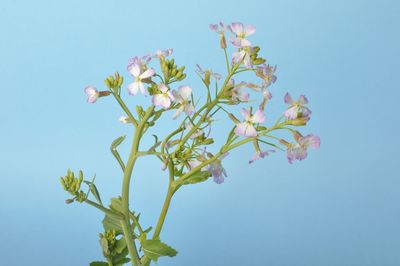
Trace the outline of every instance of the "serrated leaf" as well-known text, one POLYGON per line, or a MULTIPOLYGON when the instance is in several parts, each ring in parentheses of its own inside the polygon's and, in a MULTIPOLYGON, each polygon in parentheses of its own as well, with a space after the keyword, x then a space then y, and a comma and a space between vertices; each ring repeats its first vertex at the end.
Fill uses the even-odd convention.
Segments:
POLYGON ((145 254, 148 258, 154 261, 157 261, 159 257, 165 256, 172 257, 176 256, 177 255, 177 251, 171 247, 164 243, 159 240, 145 240, 141 242, 141 247, 145 254))
POLYGON ((110 265, 106 262, 94 261, 95 262, 91 262, 89 266, 106 266, 110 265))
POLYGON ((192 175, 183 182, 183 185, 194 184, 206 181, 211 175, 212 174, 208 171, 199 171, 192 175))

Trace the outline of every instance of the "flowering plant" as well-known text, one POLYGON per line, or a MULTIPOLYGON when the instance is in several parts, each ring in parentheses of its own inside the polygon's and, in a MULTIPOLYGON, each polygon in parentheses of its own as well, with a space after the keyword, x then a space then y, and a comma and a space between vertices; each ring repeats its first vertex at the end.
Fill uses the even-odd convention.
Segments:
POLYGON ((115 139, 111 145, 111 151, 123 172, 122 194, 118 197, 112 198, 109 205, 104 205, 94 180, 85 180, 81 170, 77 175, 69 170, 61 179, 62 187, 73 196, 65 202, 86 203, 104 212, 105 216, 103 220, 104 231, 100 235, 100 243, 106 262, 91 262, 92 266, 108 265, 119 266, 128 263, 135 265, 149 265, 163 256, 173 257, 177 254, 176 250, 160 240, 160 235, 173 195, 182 187, 203 182, 211 178, 218 184, 223 183, 228 174, 223 166, 223 159, 234 149, 248 143, 254 146, 255 154, 249 158, 249 164, 265 157, 276 150, 286 150, 289 163, 306 158, 308 148, 319 148, 320 138, 311 134, 304 136, 294 128, 306 125, 310 118, 311 112, 306 106, 309 102, 303 94, 296 101, 287 93, 284 98, 284 102, 289 105, 276 122, 269 125, 263 125, 267 120, 265 113, 266 106, 272 97, 269 88, 276 80, 276 67, 265 64, 266 60, 259 56, 260 48, 253 45, 247 38, 257 30, 252 26, 246 26, 241 23, 234 23, 227 25, 220 23, 209 27, 219 35, 220 45, 225 55, 227 72, 224 76, 207 69, 203 69, 197 65, 197 73, 204 84, 206 95, 203 101, 195 100, 195 95, 199 92, 186 85, 174 86, 186 78, 185 67, 178 67, 173 59, 168 59, 172 53, 172 49, 161 51, 141 57, 135 57, 129 60, 127 70, 134 80, 126 86, 130 96, 135 96, 139 93, 152 97, 147 109, 137 104, 135 116, 122 97, 123 77, 118 73, 105 79, 106 90, 100 91, 91 85, 85 88, 88 103, 94 103, 104 97, 112 96, 126 114, 119 119, 122 123, 131 125, 134 133, 129 156, 125 162, 120 155, 117 148, 125 139, 125 135, 115 139), (139 215, 135 213, 129 205, 130 182, 134 167, 138 159, 144 156, 156 156, 160 161, 160 166, 163 171, 168 169, 169 185, 164 204, 154 229, 142 227, 139 215), (145 148, 140 145, 147 132, 155 126, 160 117, 172 111, 172 119, 182 119, 170 134, 161 139, 153 134, 155 140, 153 146, 145 148), (232 128, 228 131, 225 143, 217 145, 211 135, 211 127, 215 121, 214 117, 219 113, 232 121, 232 128), (235 82, 243 72, 254 73, 259 82, 235 82), (287 130, 293 137, 293 141, 285 140, 272 134, 279 130, 287 130), (229 61, 225 33, 231 33, 230 40, 234 51, 229 61), (240 105, 244 106, 241 110, 242 120, 237 119, 232 109, 240 105), (254 91, 259 103, 255 108, 249 91, 254 91), (158 71, 150 65, 153 60, 161 67, 158 71), (88 191, 84 192, 82 184, 88 185, 88 191))

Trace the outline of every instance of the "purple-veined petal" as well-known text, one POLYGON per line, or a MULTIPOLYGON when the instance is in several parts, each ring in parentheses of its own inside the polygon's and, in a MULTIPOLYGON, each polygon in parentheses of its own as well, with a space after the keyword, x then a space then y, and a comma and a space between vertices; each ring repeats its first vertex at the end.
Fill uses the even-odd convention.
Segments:
POLYGON ((155 74, 155 70, 151 68, 149 69, 148 69, 144 72, 141 74, 140 73, 140 78, 143 79, 148 78, 154 75, 155 74))
POLYGON ((178 116, 179 118, 179 116, 184 110, 184 106, 183 105, 179 107, 176 111, 172 117, 174 119, 176 119, 178 116))
POLYGON ((262 123, 266 121, 266 117, 263 111, 261 110, 257 110, 251 118, 251 121, 254 123, 262 123))
POLYGON ((233 33, 239 36, 244 34, 243 24, 239 22, 235 22, 231 24, 230 29, 233 33))
POLYGON ((183 98, 181 99, 188 100, 191 98, 192 91, 192 88, 188 86, 182 86, 178 88, 179 95, 183 98))
POLYGON ((136 63, 135 63, 131 65, 130 64, 129 70, 130 74, 135 77, 139 77, 140 76, 141 68, 140 70, 140 65, 136 63))
POLYGON ((308 100, 305 95, 301 95, 299 98, 298 102, 303 105, 308 104, 308 100))
POLYGON ((299 140, 299 142, 307 147, 310 147, 315 149, 320 147, 320 139, 319 137, 312 134, 309 134, 309 135, 302 137, 299 140))
POLYGON ((292 104, 293 102, 293 100, 289 93, 286 93, 284 97, 284 102, 287 104, 292 104))
POLYGON ((251 108, 245 109, 247 108, 242 108, 241 111, 242 116, 244 117, 247 122, 248 119, 249 121, 251 116, 250 109, 251 108))
POLYGON ((293 106, 291 107, 284 112, 284 116, 289 119, 296 119, 298 115, 298 108, 295 106, 293 106))
POLYGON ((140 82, 133 82, 128 85, 128 90, 129 94, 134 96, 138 93, 139 87, 139 83, 142 83, 140 82))
POLYGON ((254 34, 256 32, 256 28, 255 27, 251 25, 248 25, 244 27, 244 35, 247 36, 254 34))

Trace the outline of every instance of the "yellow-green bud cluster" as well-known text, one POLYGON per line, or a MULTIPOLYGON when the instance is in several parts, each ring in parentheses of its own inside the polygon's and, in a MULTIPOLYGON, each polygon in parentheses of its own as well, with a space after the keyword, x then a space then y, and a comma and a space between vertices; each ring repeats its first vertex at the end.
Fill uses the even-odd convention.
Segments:
POLYGON ((184 72, 185 66, 180 67, 178 68, 174 61, 174 59, 168 60, 164 59, 166 58, 161 58, 160 61, 161 69, 164 75, 165 82, 168 83, 172 81, 179 81, 183 80, 186 76, 187 75, 182 72, 184 72))
POLYGON ((69 192, 72 195, 76 197, 73 199, 69 199, 65 202, 67 203, 71 203, 75 200, 79 202, 82 202, 86 200, 86 194, 81 190, 80 190, 83 179, 83 175, 82 171, 79 171, 79 175, 76 178, 74 174, 69 168, 66 176, 60 178, 60 181, 65 191, 69 192))
POLYGON ((115 76, 111 76, 111 75, 104 80, 104 82, 107 88, 114 90, 116 92, 121 88, 123 81, 123 77, 117 72, 113 75, 115 76))
POLYGON ((266 60, 260 57, 258 57, 258 54, 260 50, 260 47, 256 46, 255 47, 254 46, 250 55, 251 61, 253 65, 260 65, 265 63, 266 61, 266 60))

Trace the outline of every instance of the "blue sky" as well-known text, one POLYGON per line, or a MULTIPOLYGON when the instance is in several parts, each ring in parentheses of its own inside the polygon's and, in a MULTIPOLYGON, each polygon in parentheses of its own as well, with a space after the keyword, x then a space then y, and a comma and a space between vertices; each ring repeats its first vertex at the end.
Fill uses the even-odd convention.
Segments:
MULTIPOLYGON (((112 140, 121 135, 131 134, 129 128, 119 123, 118 118, 122 113, 110 98, 90 106, 84 101, 83 88, 87 85, 102 86, 102 79, 118 70, 130 80, 125 70, 128 58, 137 55, 143 55, 158 49, 173 48, 176 63, 187 66, 188 78, 185 82, 201 93, 201 85, 194 72, 196 62, 223 74, 225 61, 218 45, 217 36, 208 29, 208 23, 240 21, 257 26, 257 32, 251 40, 262 47, 263 54, 270 63, 278 65, 278 81, 271 88, 274 97, 267 114, 270 123, 283 111, 283 96, 288 90, 294 95, 306 94, 314 114, 304 133, 312 132, 321 136, 321 149, 311 152, 307 160, 289 166, 284 153, 277 153, 250 166, 246 162, 253 152, 251 146, 239 148, 223 162, 229 176, 223 186, 210 182, 186 188, 176 194, 161 238, 180 252, 175 259, 161 259, 158 265, 305 265, 399 265, 400 220, 398 162, 399 130, 396 105, 400 96, 397 78, 400 65, 399 13, 400 5, 397 1, 177 1, 44 1, 5 0, 0 5, 0 75, 1 79, 0 116, 0 233, 2 237, 0 252, 3 265, 87 265, 91 261, 102 257, 97 237, 101 229, 101 214, 87 206, 64 205, 66 195, 59 185, 59 178, 69 167, 75 170, 82 169, 89 175, 97 174, 97 181, 104 199, 117 195, 120 190, 121 176, 108 148, 112 140)), ((153 159, 139 161, 134 183, 132 206, 141 213, 144 225, 154 225, 168 184, 165 174, 159 171, 159 162, 153 159)), ((125 95, 130 106, 149 103, 148 97, 129 97, 125 95)), ((162 126, 155 132, 161 136, 166 134, 170 121, 165 119, 162 126)), ((223 138, 222 131, 214 131, 216 138, 223 138)), ((121 152, 129 151, 127 142, 121 152)))

